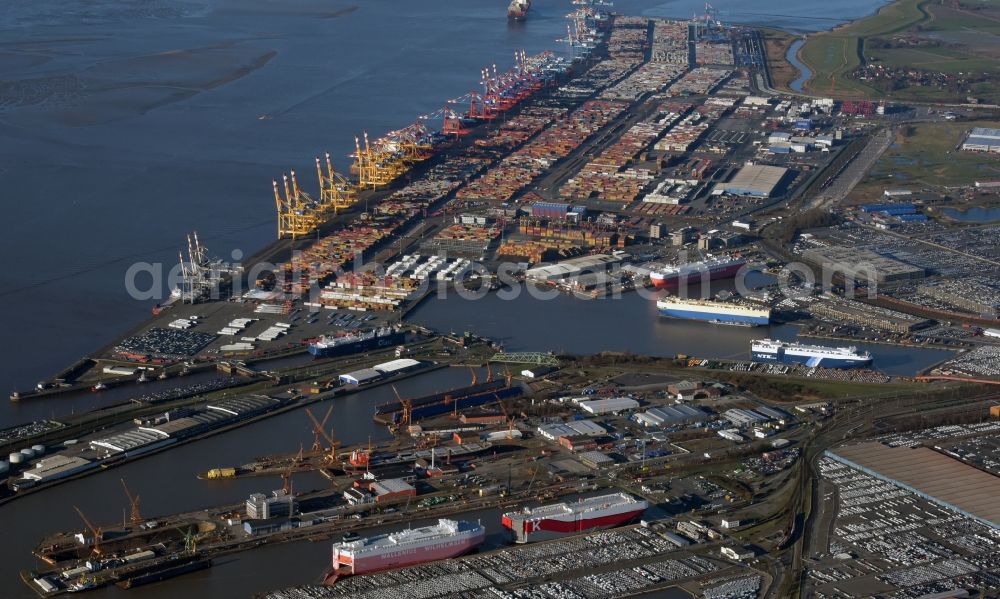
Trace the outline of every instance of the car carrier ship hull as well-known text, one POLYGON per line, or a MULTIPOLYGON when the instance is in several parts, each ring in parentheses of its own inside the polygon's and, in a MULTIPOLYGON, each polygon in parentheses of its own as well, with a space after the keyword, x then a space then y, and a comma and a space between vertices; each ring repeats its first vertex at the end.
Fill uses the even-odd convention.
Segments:
POLYGON ((741 268, 746 264, 745 260, 735 259, 725 259, 686 264, 679 267, 670 268, 660 271, 655 271, 650 274, 650 281, 656 289, 676 289, 690 285, 700 285, 706 276, 709 281, 735 277, 741 268))
POLYGON ((763 326, 770 323, 770 310, 766 308, 758 308, 717 302, 694 300, 665 299, 657 302, 657 307, 661 315, 667 317, 688 320, 695 320, 713 323, 746 326, 763 326))
POLYGON ((872 362, 871 354, 858 352, 855 347, 830 347, 766 340, 754 341, 751 345, 751 356, 754 361, 791 364, 799 364, 812 367, 849 369, 854 368, 865 368, 870 366, 872 362))
POLYGON ((574 503, 562 503, 505 513, 502 517, 502 525, 512 533, 517 543, 523 543, 553 539, 575 534, 620 526, 636 520, 642 515, 648 506, 647 501, 635 499, 623 493, 587 498, 574 503))
POLYGON ((400 345, 405 342, 405 331, 395 331, 390 333, 360 339, 350 342, 338 344, 329 344, 319 341, 309 344, 308 349, 309 353, 318 358, 334 357, 400 345))
POLYGON ((456 557, 475 551, 485 540, 485 527, 475 522, 440 519, 438 524, 350 541, 333 544, 331 570, 324 579, 330 585, 340 577, 371 573, 456 557))

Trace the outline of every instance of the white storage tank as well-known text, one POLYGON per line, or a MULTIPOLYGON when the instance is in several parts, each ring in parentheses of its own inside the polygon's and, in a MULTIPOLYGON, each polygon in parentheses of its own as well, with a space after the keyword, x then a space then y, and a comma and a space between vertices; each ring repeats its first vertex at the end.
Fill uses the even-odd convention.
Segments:
POLYGON ((36 456, 41 455, 45 453, 46 448, 44 445, 40 444, 36 444, 31 447, 31 449, 35 452, 36 456))
POLYGON ((24 459, 23 455, 19 452, 11 452, 8 456, 9 463, 13 465, 23 463, 24 459))
POLYGON ((9 466, 8 462, 4 461, 0 461, 0 475, 6 474, 9 470, 9 466))
POLYGON ((20 452, 24 459, 28 460, 35 457, 35 453, 33 449, 29 448, 21 449, 20 452))

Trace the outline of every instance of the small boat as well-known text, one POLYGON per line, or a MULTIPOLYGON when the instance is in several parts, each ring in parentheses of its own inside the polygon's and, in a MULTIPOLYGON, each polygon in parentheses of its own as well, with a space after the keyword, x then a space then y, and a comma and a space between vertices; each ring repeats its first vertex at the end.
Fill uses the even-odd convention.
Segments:
POLYGON ((98 383, 94 385, 91 389, 92 392, 99 392, 103 390, 107 389, 107 385, 106 385, 102 382, 98 382, 98 383))

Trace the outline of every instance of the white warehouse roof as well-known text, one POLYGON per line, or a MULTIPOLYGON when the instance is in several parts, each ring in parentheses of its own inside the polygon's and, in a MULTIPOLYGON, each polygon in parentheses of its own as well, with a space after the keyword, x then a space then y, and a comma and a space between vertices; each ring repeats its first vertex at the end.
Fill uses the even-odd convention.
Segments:
POLYGON ((639 403, 635 400, 625 397, 602 399, 580 402, 579 405, 581 409, 595 415, 633 410, 639 407, 639 403))
POLYGON ((599 436, 606 433, 606 429, 590 420, 577 420, 564 423, 558 423, 539 426, 537 430, 542 436, 554 441, 560 437, 567 436, 585 435, 592 436, 599 436))
POLYGON ((408 358, 401 358, 384 363, 378 364, 373 367, 374 370, 383 374, 391 374, 414 368, 421 365, 420 361, 408 358))

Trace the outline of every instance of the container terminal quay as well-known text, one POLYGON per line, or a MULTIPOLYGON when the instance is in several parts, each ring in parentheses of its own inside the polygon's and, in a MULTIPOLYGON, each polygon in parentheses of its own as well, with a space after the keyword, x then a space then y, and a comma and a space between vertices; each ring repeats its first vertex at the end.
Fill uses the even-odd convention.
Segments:
MULTIPOLYGON (((377 137, 358 130, 350 166, 342 173, 330 154, 276 176, 260 200, 275 205, 277 241, 240 265, 223 262, 192 232, 179 252, 180 283, 145 323, 34 388, 10 394, 19 403, 86 394, 109 398, 93 411, 13 426, 0 431, 0 502, 6 503, 191 442, 284 417, 300 417, 313 442, 189 474, 205 485, 256 480, 261 487, 242 502, 174 514, 147 514, 123 477, 121 523, 94 522, 77 507, 82 527, 40 538, 22 582, 43 597, 113 585, 130 588, 213 567, 214 559, 267 545, 309 540, 325 555, 335 548, 327 585, 260 591, 270 597, 383 596, 386 589, 428 597, 492 592, 514 598, 530 587, 552 597, 612 597, 669 589, 684 597, 929 596, 997 596, 1000 521, 975 495, 975 485, 996 480, 1000 440, 1000 329, 996 328, 996 225, 946 222, 933 217, 941 189, 881 189, 861 198, 851 195, 901 130, 949 120, 940 108, 782 95, 772 87, 763 33, 722 23, 712 9, 691 21, 612 15, 603 3, 573 2, 565 40, 568 55, 516 53, 512 64, 483 67, 478 88, 404 128, 377 137), (621 317, 700 327, 706 336, 748 333, 737 357, 505 350, 504 343, 477 333, 430 330, 412 317, 438 290, 501 293, 515 285, 586 299, 655 292, 654 309, 621 317), (390 431, 389 439, 344 446, 336 437, 337 414, 358 392, 389 387, 396 399, 373 406, 367 428, 390 431), (880 347, 949 349, 945 358, 908 376, 881 371, 880 347), (407 392, 408 383, 445 372, 468 372, 469 381, 421 395, 407 392), (446 562, 400 561, 407 543, 428 543, 446 562), (913 472, 923 461, 965 485, 945 490, 913 472), (745 296, 726 287, 740 269, 757 271, 763 282, 745 296), (376 554, 388 545, 387 573, 336 557, 376 554), (790 262, 835 273, 823 289, 790 262), (875 443, 892 461, 867 461, 855 442, 875 443), (768 338, 778 324, 792 326, 801 340, 768 338), (881 510, 858 499, 867 495, 886 499, 881 510), (519 544, 497 543, 501 530, 519 544)), ((953 108, 947 115, 982 121, 975 108, 953 108)))

